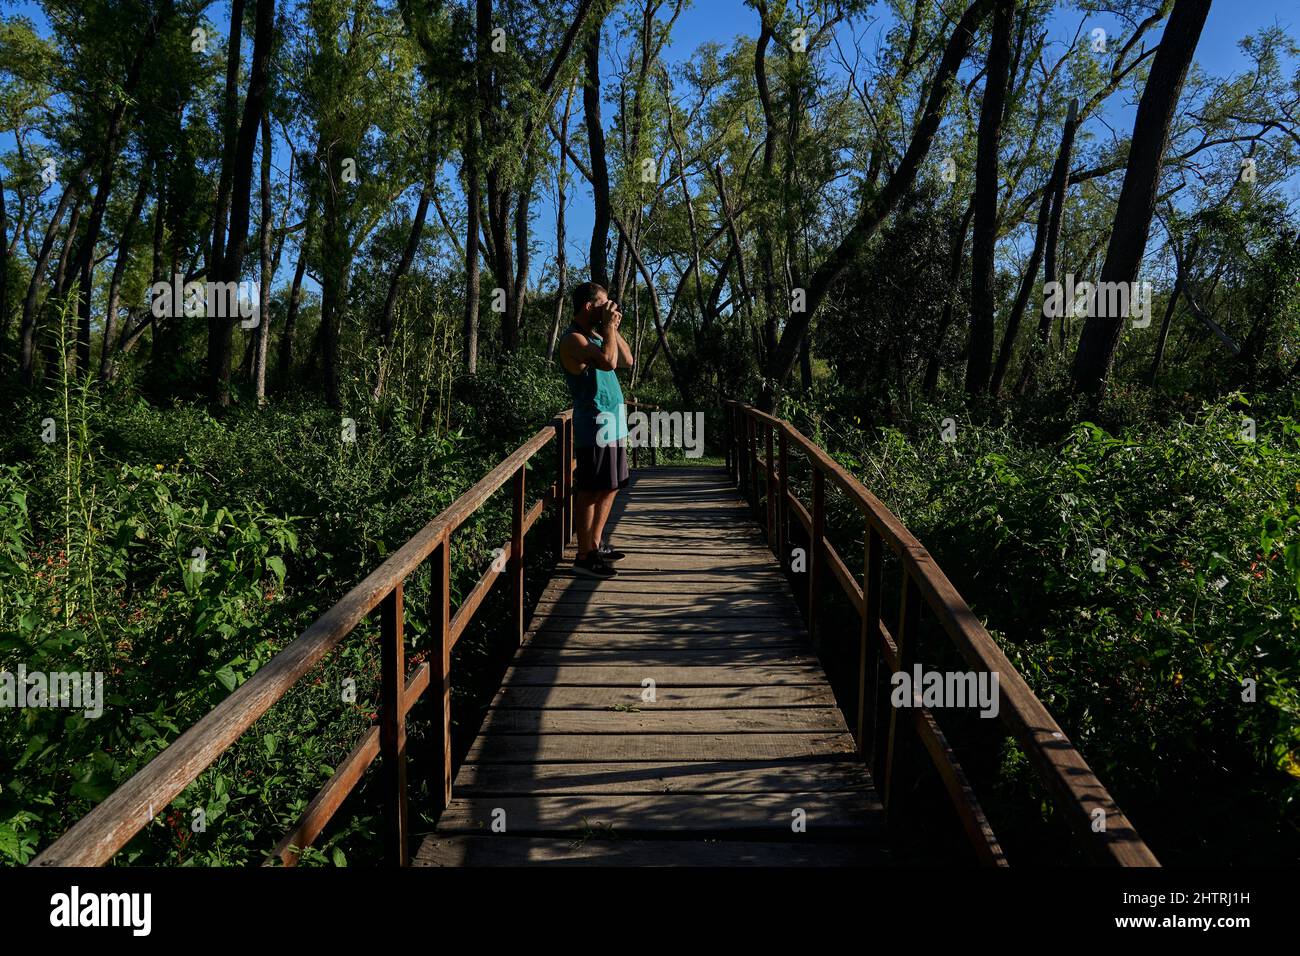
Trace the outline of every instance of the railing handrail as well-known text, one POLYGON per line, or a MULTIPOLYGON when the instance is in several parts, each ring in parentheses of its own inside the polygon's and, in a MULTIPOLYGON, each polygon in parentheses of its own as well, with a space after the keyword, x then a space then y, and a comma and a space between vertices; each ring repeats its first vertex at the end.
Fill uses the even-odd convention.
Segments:
MULTIPOLYGON (((395 641, 401 643, 401 592, 404 581, 440 547, 446 549, 451 535, 494 493, 515 477, 522 497, 522 479, 527 463, 555 438, 562 441, 560 461, 569 460, 568 475, 563 467, 547 495, 526 511, 516 499, 514 529, 507 548, 522 591, 522 537, 548 502, 562 506, 561 545, 568 540, 571 513, 568 502, 572 484, 572 411, 566 409, 442 511, 259 670, 32 860, 32 866, 95 866, 104 864, 207 768, 377 607, 393 605, 393 615, 384 623, 396 626, 395 641)), ((378 753, 379 726, 373 725, 322 789, 293 833, 310 837, 301 845, 282 841, 275 851, 285 863, 296 863, 297 853, 292 847, 309 845, 378 753)), ((402 727, 393 746, 404 747, 404 719, 412 704, 432 682, 428 663, 409 676, 400 666, 399 712, 380 716, 402 727)), ((468 613, 456 615, 458 627, 454 636, 444 607, 445 657, 494 582, 505 573, 489 569, 461 606, 468 613)), ((443 584, 445 593, 448 564, 444 551, 443 584)), ((522 635, 522 603, 516 623, 522 635)))
MULTIPOLYGON (((789 508, 808 529, 821 525, 821 475, 833 481, 865 516, 868 527, 865 584, 860 586, 822 531, 813 536, 814 553, 824 549, 827 562, 863 619, 864 649, 872 636, 883 659, 894 670, 909 670, 900 664, 915 662, 915 639, 900 651, 898 637, 891 635, 879 617, 880 597, 879 554, 872 555, 872 539, 879 536, 903 565, 904 609, 899 621, 906 618, 908 582, 914 582, 925 604, 966 661, 980 670, 999 674, 1000 718, 1029 757, 1052 796, 1095 859, 1119 865, 1158 865, 1158 861, 1085 761, 921 543, 884 504, 818 446, 789 423, 739 400, 724 399, 724 406, 753 424, 744 434, 746 460, 739 459, 740 436, 734 420, 728 416, 727 465, 739 483, 751 486, 757 498, 757 464, 766 464, 768 522, 774 541, 784 541, 785 527, 776 509, 789 508), (810 514, 788 489, 785 462, 787 442, 802 448, 814 469, 814 514, 810 514), (767 460, 758 457, 757 428, 760 424, 767 429, 767 460), (772 446, 773 432, 781 438, 779 474, 772 446), (1104 829, 1096 829, 1096 810, 1103 811, 1104 829)), ((965 799, 973 804, 962 820, 987 862, 1003 862, 1000 849, 933 717, 921 708, 914 718, 954 800, 965 799)), ((860 676, 858 737, 864 737, 862 713, 866 708, 865 677, 860 676)), ((887 766, 892 766, 895 743, 891 725, 887 766)), ((819 571, 816 553, 808 563, 811 580, 819 571)), ((810 597, 817 593, 817 581, 810 580, 810 597)), ((810 601, 810 631, 815 610, 810 601)), ((860 750, 866 750, 866 740, 859 739, 860 750)), ((906 630, 915 632, 914 619, 906 630)))

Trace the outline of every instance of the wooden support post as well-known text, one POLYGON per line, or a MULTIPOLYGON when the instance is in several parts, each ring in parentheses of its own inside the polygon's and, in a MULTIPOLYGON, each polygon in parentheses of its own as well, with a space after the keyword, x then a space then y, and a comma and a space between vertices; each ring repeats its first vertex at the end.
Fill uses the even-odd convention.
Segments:
POLYGON ((768 546, 775 549, 777 545, 775 532, 776 518, 775 477, 774 442, 773 427, 769 422, 765 429, 765 453, 766 463, 765 482, 766 526, 768 546))
POLYGON ((406 770, 404 618, 403 585, 400 580, 381 602, 381 674, 380 749, 384 786, 384 804, 386 857, 390 865, 401 867, 409 866, 409 829, 406 770))
POLYGON ((728 475, 732 477, 733 471, 732 467, 733 461, 731 440, 732 442, 732 410, 730 406, 726 405, 724 400, 723 411, 724 447, 725 465, 728 475))
POLYGON ((731 433, 733 482, 738 489, 741 485, 742 477, 741 448, 742 437, 741 428, 741 419, 739 409, 733 405, 731 412, 732 429, 731 433))
POLYGON ((746 419, 742 411, 737 407, 736 412, 736 453, 737 487, 743 497, 747 496, 747 459, 748 455, 746 419))
POLYGON ((451 688, 450 567, 450 539, 444 536, 431 555, 430 650, 428 663, 430 667, 430 696, 432 701, 433 775, 429 787, 436 813, 441 813, 450 802, 452 793, 452 756, 450 692, 451 688))
POLYGON ((778 442, 777 522, 776 546, 778 551, 778 560, 784 570, 788 571, 790 566, 789 543, 788 460, 787 432, 783 429, 779 431, 778 442))
POLYGON ((512 637, 516 646, 522 644, 524 632, 524 605, 525 601, 524 578, 524 543, 523 524, 526 510, 525 487, 526 467, 522 464, 516 472, 513 481, 513 503, 511 533, 511 553, 507 565, 511 583, 511 625, 512 637))
POLYGON ((754 419, 747 414, 746 418, 747 428, 747 466, 749 473, 749 499, 752 516, 757 517, 758 499, 758 458, 757 425, 754 419))
POLYGON ((874 733, 877 722, 876 714, 881 691, 876 664, 882 657, 882 642, 879 624, 880 620, 883 542, 876 528, 868 523, 865 536, 864 550, 863 607, 858 675, 858 704, 856 734, 859 755, 866 761, 873 759, 874 733))
POLYGON ((573 539, 575 520, 575 509, 573 497, 574 453, 574 426, 572 416, 566 418, 563 459, 564 463, 565 507, 565 546, 573 539))
POLYGON ((563 560, 564 549, 566 544, 566 512, 568 505, 565 489, 565 424, 563 418, 556 418, 552 423, 556 433, 556 462, 555 543, 557 563, 563 560))
POLYGON ((820 595, 820 581, 822 561, 822 548, 824 533, 824 511, 825 481, 823 473, 814 461, 812 479, 812 527, 807 558, 808 588, 808 629, 812 646, 818 650, 820 646, 820 634, 817 626, 820 595))
MULTIPOLYGON (((884 769, 882 798, 891 821, 899 818, 903 800, 904 778, 908 773, 910 761, 906 755, 916 741, 911 731, 914 725, 914 707, 892 707, 884 769)), ((919 589, 904 566, 899 618, 895 638, 898 650, 898 672, 911 674, 913 666, 919 659, 919 629, 922 599, 919 589)), ((912 687, 914 693, 919 693, 920 688, 912 687)))
POLYGON ((512 482, 515 501, 510 521, 510 560, 506 563, 510 571, 510 607, 511 629, 516 647, 524 643, 524 512, 528 510, 528 502, 524 501, 524 477, 528 471, 522 463, 512 482))

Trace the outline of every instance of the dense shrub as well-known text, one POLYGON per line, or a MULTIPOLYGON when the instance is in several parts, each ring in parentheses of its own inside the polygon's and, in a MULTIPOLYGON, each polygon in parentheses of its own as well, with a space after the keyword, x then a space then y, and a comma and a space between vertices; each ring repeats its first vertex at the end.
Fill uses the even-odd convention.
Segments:
POLYGON ((909 434, 893 428, 866 433, 847 420, 811 422, 805 408, 790 407, 921 539, 1160 854, 1171 860, 1294 860, 1300 775, 1300 428, 1297 403, 1254 408, 1236 396, 1208 405, 1190 420, 1113 434, 1090 422, 1077 425, 1056 445, 1033 442, 1012 425, 976 425, 958 416, 955 442, 942 441, 939 408, 919 409, 909 434), (1256 699, 1243 702, 1243 689, 1251 685, 1256 699))
MULTIPOLYGON (((355 441, 347 440, 342 416, 308 402, 234 411, 220 420, 191 404, 165 407, 74 392, 21 403, 13 420, 27 424, 1 439, 0 523, 0 670, 104 672, 107 704, 97 720, 68 709, 3 709, 0 718, 0 862, 25 863, 257 670, 354 584, 566 403, 541 363, 521 363, 479 375, 479 385, 458 405, 456 430, 420 429, 406 409, 354 413, 355 441), (41 441, 41 421, 54 418, 57 441, 41 441)), ((166 809, 117 858, 124 863, 253 864, 288 830, 376 713, 378 666, 374 626, 366 622, 166 809), (347 678, 355 682, 355 701, 345 701, 339 689, 347 678), (197 808, 207 815, 203 833, 192 830, 197 808)), ((509 528, 509 503, 504 492, 458 534, 453 552, 453 600, 459 600, 481 573, 509 528)), ((363 797, 354 814, 344 814, 307 859, 340 863, 374 854, 375 806, 363 797)), ((458 721, 473 732, 476 666, 486 666, 489 622, 464 639, 458 653, 471 658, 457 691, 458 721)), ((408 582, 408 634, 415 663, 423 649, 428 575, 408 582)))

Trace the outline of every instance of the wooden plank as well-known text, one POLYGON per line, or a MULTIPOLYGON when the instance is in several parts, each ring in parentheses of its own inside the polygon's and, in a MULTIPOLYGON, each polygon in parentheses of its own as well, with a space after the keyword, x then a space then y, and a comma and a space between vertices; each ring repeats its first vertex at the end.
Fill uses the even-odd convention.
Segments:
POLYGON ((719 840, 616 840, 598 838, 579 840, 536 837, 501 839, 495 837, 438 835, 427 838, 413 862, 415 866, 450 867, 481 866, 624 866, 671 867, 859 867, 888 865, 889 857, 884 846, 868 843, 825 844, 811 841, 771 842, 719 840))
POLYGON ((698 633, 726 634, 777 633, 787 635, 792 642, 801 640, 805 632, 797 621, 759 616, 729 617, 722 615, 702 615, 694 619, 681 615, 655 615, 644 617, 633 612, 624 614, 591 614, 586 616, 565 614, 548 614, 534 622, 534 630, 567 633, 575 629, 592 630, 605 630, 610 633, 623 631, 647 633, 698 633))
POLYGON ((674 687, 732 687, 807 684, 818 685, 826 682, 819 666, 806 663, 744 665, 728 664, 710 666, 636 665, 527 664, 510 666, 504 677, 502 687, 526 685, 539 686, 555 686, 560 685, 642 687, 645 679, 653 679, 657 688, 674 687))
POLYGON ((880 826, 880 810, 870 794, 847 792, 823 792, 817 793, 749 794, 742 801, 729 794, 584 795, 456 798, 443 814, 438 825, 439 834, 489 834, 495 817, 509 834, 562 833, 584 834, 602 830, 615 834, 683 832, 702 834, 729 832, 758 832, 805 841, 824 834, 840 839, 865 837, 864 831, 880 826), (801 815, 806 824, 806 833, 796 833, 791 825, 801 815))
POLYGON ((679 602, 671 604, 643 604, 634 600, 589 605, 578 601, 539 604, 535 610, 534 624, 545 620, 577 618, 602 627, 606 622, 639 621, 651 622, 670 621, 687 630, 697 621, 711 621, 715 627, 725 623, 753 626, 757 629, 771 629, 756 626, 770 620, 774 625, 801 627, 792 604, 773 602, 765 606, 753 604, 742 610, 740 605, 733 607, 723 597, 714 603, 679 602))
POLYGON ((774 570, 769 573, 754 572, 743 575, 689 573, 681 575, 650 572, 620 572, 618 577, 606 580, 597 580, 574 575, 562 569, 552 576, 551 581, 543 595, 597 594, 608 595, 677 595, 683 597, 718 594, 768 592, 785 584, 785 579, 774 570))
POLYGON ((678 734, 580 735, 574 734, 534 735, 485 735, 475 740, 466 757, 466 763, 504 762, 526 763, 594 761, 601 762, 755 760, 792 760, 840 755, 852 760, 855 748, 850 733, 813 733, 753 734, 678 734))
POLYGON ((835 699, 827 684, 812 685, 728 687, 657 687, 654 701, 644 701, 642 687, 580 687, 562 686, 548 687, 520 686, 501 688, 493 699, 490 707, 562 710, 603 710, 621 706, 638 708, 642 710, 747 709, 770 707, 834 707, 835 699))
POLYGON ((652 671, 665 667, 688 667, 756 665, 773 665, 778 666, 798 664, 816 668, 816 659, 807 654, 807 649, 798 645, 768 648, 726 648, 658 649, 651 647, 635 650, 618 648, 584 647, 543 647, 528 643, 516 655, 514 664, 522 666, 541 666, 588 665, 593 667, 640 668, 641 680, 648 678, 658 679, 652 671))
POLYGON ((778 567, 770 553, 738 554, 734 551, 725 549, 692 549, 688 551, 663 549, 643 550, 630 550, 619 545, 629 556, 617 564, 616 569, 620 576, 627 571, 668 571, 677 572, 692 571, 727 572, 733 574, 741 569, 758 568, 774 570, 778 567))
POLYGON ((552 627, 530 635, 528 643, 534 647, 593 647, 609 649, 639 650, 736 649, 778 648, 787 650, 805 647, 802 636, 775 631, 744 632, 688 631, 638 629, 634 631, 574 630, 552 627))
POLYGON ((739 589, 729 592, 699 590, 695 592, 684 592, 681 588, 662 591, 612 590, 548 588, 539 598, 535 614, 561 607, 575 608, 584 613, 590 610, 598 613, 606 609, 660 609, 687 614, 700 610, 741 615, 750 614, 795 613, 793 598, 780 592, 758 590, 751 585, 749 589, 739 589))
POLYGON ((781 733, 847 730, 843 717, 836 708, 787 708, 649 711, 631 710, 545 710, 503 709, 490 711, 479 730, 480 734, 620 734, 781 733))
POLYGON ((504 763, 466 764, 456 778, 457 793, 466 796, 549 794, 724 793, 728 794, 811 792, 850 790, 864 792, 872 789, 871 777, 860 764, 838 758, 825 760, 728 762, 647 762, 508 764, 504 763))

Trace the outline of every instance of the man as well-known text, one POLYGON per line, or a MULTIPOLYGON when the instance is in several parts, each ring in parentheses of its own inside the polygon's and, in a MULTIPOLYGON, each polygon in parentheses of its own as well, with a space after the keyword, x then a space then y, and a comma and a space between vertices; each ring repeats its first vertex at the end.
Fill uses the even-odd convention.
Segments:
POLYGON ((616 494, 628 483, 629 472, 626 448, 627 424, 623 396, 615 370, 633 366, 631 351, 619 331, 621 315, 618 305, 609 299, 606 289, 593 281, 578 285, 572 292, 573 319, 560 342, 560 360, 573 401, 574 452, 576 463, 575 488, 575 520, 578 542, 574 568, 577 574, 603 580, 617 575, 611 564, 625 556, 605 543, 602 533, 616 494))

